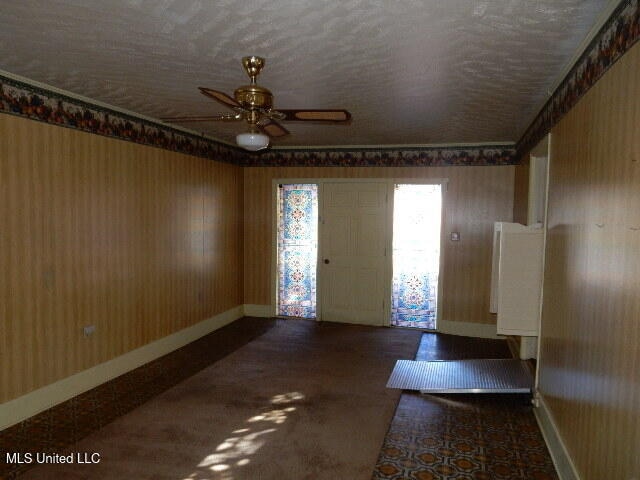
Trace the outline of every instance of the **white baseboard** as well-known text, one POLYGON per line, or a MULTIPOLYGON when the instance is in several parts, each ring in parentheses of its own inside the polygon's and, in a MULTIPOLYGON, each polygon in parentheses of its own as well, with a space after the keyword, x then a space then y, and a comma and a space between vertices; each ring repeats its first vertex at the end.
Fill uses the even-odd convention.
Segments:
POLYGON ((520 359, 526 360, 529 359, 537 359, 538 337, 532 336, 522 336, 520 344, 520 359))
POLYGON ((497 335, 497 328, 495 324, 486 324, 466 322, 449 321, 445 320, 438 320, 438 332, 448 334, 473 337, 498 339, 503 337, 497 335))
POLYGON ((4 429, 123 374, 173 351, 210 333, 242 317, 244 307, 240 305, 192 326, 133 350, 113 359, 95 366, 4 403, 0 405, 0 430, 4 429))
POLYGON ((258 317, 275 317, 275 307, 271 305, 247 304, 243 305, 244 314, 245 316, 258 317))
POLYGON ((580 477, 564 443, 551 413, 547 405, 541 396, 537 396, 538 407, 534 408, 534 413, 539 426, 550 453, 560 480, 580 480, 580 477))

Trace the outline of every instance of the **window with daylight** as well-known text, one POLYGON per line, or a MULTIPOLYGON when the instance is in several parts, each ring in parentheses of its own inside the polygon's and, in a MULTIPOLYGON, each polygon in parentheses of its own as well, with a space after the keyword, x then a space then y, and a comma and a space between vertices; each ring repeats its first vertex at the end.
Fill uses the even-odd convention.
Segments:
POLYGON ((293 317, 316 318, 316 277, 318 234, 318 185, 312 184, 285 184, 278 187, 278 240, 277 244, 278 270, 278 315, 293 317))
POLYGON ((391 324, 395 326, 436 329, 441 227, 441 185, 399 184, 395 186, 394 199, 393 226, 393 269, 391 311, 391 324))

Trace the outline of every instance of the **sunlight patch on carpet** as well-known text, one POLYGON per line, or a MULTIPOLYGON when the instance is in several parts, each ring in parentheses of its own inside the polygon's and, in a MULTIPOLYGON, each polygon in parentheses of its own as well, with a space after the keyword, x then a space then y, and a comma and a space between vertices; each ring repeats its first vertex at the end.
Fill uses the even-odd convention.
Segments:
MULTIPOLYGON (((219 475, 220 480, 233 480, 233 467, 242 467, 250 464, 250 456, 254 455, 268 440, 266 436, 278 430, 273 426, 283 424, 291 413, 297 410, 295 406, 287 406, 283 408, 276 408, 262 412, 247 419, 246 423, 251 425, 233 430, 232 435, 215 447, 215 452, 205 457, 197 466, 219 475), (273 427, 260 429, 260 427, 267 427, 270 423, 273 427)), ((269 404, 281 406, 306 399, 305 395, 299 392, 289 392, 273 396, 269 404)), ((194 472, 187 479, 191 480, 202 478, 198 476, 198 472, 194 472)))

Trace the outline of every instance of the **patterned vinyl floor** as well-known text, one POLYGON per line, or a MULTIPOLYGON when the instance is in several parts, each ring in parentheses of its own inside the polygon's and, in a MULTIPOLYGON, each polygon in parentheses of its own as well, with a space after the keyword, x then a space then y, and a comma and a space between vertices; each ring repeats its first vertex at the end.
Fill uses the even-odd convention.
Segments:
MULTIPOLYGON (((414 479, 418 480, 451 479, 462 480, 519 479, 545 480, 558 478, 551 459, 533 414, 529 395, 462 394, 432 395, 403 392, 397 410, 384 442, 372 479, 377 480, 414 479)), ((471 339, 424 333, 416 359, 421 360, 477 358, 506 358, 510 356, 504 341, 471 339)))

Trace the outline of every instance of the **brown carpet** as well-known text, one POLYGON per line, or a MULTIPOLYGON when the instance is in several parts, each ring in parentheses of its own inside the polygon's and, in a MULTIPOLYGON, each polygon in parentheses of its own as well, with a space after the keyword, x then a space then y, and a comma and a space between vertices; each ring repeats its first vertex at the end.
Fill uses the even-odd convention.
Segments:
POLYGON ((400 393, 384 387, 396 359, 413 359, 421 332, 286 320, 280 320, 266 333, 205 369, 70 447, 67 452, 100 453, 101 463, 90 465, 38 465, 20 478, 41 480, 56 479, 152 479, 156 480, 253 479, 369 479, 400 393))

